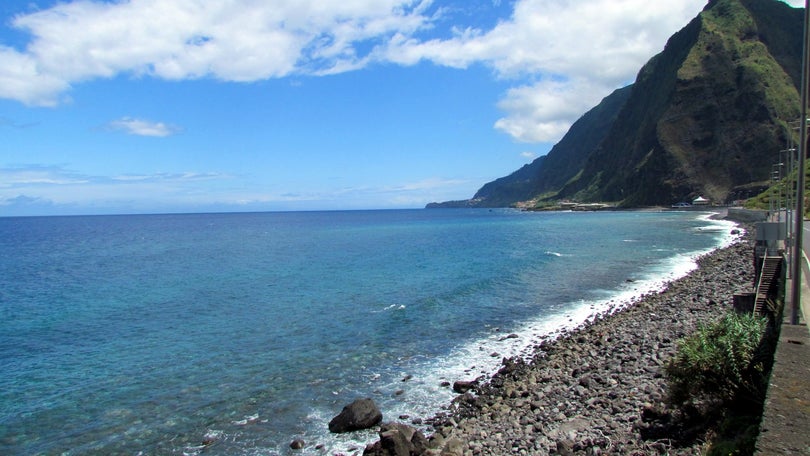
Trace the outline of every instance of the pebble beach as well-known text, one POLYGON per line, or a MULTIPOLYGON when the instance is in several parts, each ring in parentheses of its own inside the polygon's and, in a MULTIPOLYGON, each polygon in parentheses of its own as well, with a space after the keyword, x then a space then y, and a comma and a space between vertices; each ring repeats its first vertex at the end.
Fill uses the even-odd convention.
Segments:
POLYGON ((658 454, 685 455, 699 454, 704 443, 698 435, 681 440, 661 431, 659 424, 668 414, 666 402, 667 386, 664 371, 665 362, 676 352, 678 340, 692 333, 702 324, 712 322, 732 310, 733 295, 750 291, 753 285, 753 243, 749 234, 729 246, 700 257, 697 269, 683 278, 670 282, 663 291, 644 295, 627 307, 617 311, 598 315, 576 330, 536 346, 533 356, 526 359, 504 359, 502 368, 492 379, 458 396, 448 410, 431 420, 435 432, 427 440, 400 425, 382 425, 381 440, 366 447, 365 454, 396 454, 397 448, 407 447, 411 453, 436 455, 569 454, 598 455, 658 454))

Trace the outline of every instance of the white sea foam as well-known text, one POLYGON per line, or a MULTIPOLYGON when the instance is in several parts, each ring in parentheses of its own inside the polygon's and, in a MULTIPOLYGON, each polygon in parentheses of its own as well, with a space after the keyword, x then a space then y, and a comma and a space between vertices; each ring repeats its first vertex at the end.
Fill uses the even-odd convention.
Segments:
MULTIPOLYGON (((629 306, 646 294, 663 290, 669 282, 685 276, 696 268, 698 258, 715 248, 681 253, 662 261, 631 282, 624 282, 615 289, 606 291, 603 298, 595 300, 582 300, 560 304, 556 310, 537 317, 509 330, 491 327, 485 336, 452 349, 448 355, 439 358, 415 360, 402 371, 402 365, 387 372, 382 368, 365 374, 363 383, 368 386, 368 393, 378 404, 384 415, 384 421, 410 421, 417 418, 423 421, 450 407, 453 399, 457 396, 450 385, 457 380, 488 380, 502 367, 502 359, 516 357, 527 359, 534 354, 536 346, 547 340, 552 340, 578 328, 598 314, 616 311, 629 306)), ((368 442, 376 440, 377 436, 374 429, 346 434, 324 433, 329 421, 339 410, 317 407, 304 419, 307 430, 301 437, 309 443, 299 454, 329 454, 344 453, 350 449, 362 450, 368 442)), ((700 232, 718 232, 717 248, 727 247, 740 236, 730 234, 735 225, 730 222, 711 220, 708 214, 700 219, 706 222, 700 232)), ((406 305, 391 304, 376 312, 406 311, 406 305)), ((270 450, 285 453, 287 442, 281 442, 278 447, 270 450)), ((561 252, 545 251, 546 256, 563 257, 561 252)), ((433 431, 426 423, 421 426, 426 434, 433 431)), ((237 423, 259 418, 253 414, 237 423)))
MULTIPOLYGON (((379 390, 385 393, 382 406, 387 412, 386 420, 395 420, 402 415, 412 418, 428 418, 447 408, 456 395, 448 385, 457 380, 488 380, 502 367, 502 359, 516 357, 527 359, 534 355, 535 347, 546 340, 552 340, 578 328, 597 315, 622 309, 632 305, 645 295, 663 290, 671 282, 685 276, 697 268, 697 259, 717 248, 727 247, 740 238, 742 234, 731 234, 736 225, 732 222, 710 219, 711 213, 699 218, 707 223, 701 230, 720 233, 716 247, 679 254, 663 261, 633 282, 626 282, 608 293, 605 298, 597 300, 583 300, 567 303, 551 314, 545 313, 507 332, 494 327, 486 336, 456 348, 447 356, 414 365, 407 382, 395 379, 386 385, 379 385, 379 390), (404 389, 404 394, 391 398, 391 392, 404 389)), ((349 442, 344 438, 333 438, 327 448, 334 451, 344 450, 349 442)), ((353 444, 360 445, 369 438, 373 440, 376 436, 356 436, 353 444)))

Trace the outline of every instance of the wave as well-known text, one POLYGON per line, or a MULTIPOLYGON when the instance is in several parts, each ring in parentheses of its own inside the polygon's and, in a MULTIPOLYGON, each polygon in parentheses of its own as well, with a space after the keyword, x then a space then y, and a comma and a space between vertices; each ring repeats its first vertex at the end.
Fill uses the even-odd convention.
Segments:
POLYGON ((404 310, 408 307, 407 306, 402 304, 392 304, 387 306, 380 310, 372 311, 370 312, 373 313, 378 313, 396 310, 404 310))
MULTIPOLYGON (((710 219, 708 214, 705 218, 707 231, 721 233, 714 247, 676 254, 649 268, 648 272, 631 281, 624 282, 612 290, 607 290, 604 298, 592 300, 582 299, 558 304, 554 308, 507 331, 497 327, 490 327, 486 335, 453 348, 446 356, 411 364, 407 374, 375 376, 374 381, 381 398, 386 420, 410 420, 427 433, 431 431, 430 426, 417 424, 424 420, 449 407, 457 395, 449 385, 458 380, 488 380, 501 368, 503 359, 517 357, 526 360, 534 356, 536 347, 544 341, 556 339, 580 327, 597 316, 618 311, 632 305, 646 295, 664 290, 672 281, 682 278, 697 268, 698 258, 717 249, 729 246, 745 234, 740 230, 732 231, 737 225, 732 222, 710 219)), ((342 451, 350 443, 345 437, 337 438, 330 435, 323 448, 332 451, 342 451)), ((375 434, 354 436, 353 444, 362 448, 365 442, 375 439, 375 434)), ((325 426, 324 411, 314 414, 324 421, 317 426, 325 426)), ((545 251, 546 255, 558 257, 563 255, 557 252, 545 251)))

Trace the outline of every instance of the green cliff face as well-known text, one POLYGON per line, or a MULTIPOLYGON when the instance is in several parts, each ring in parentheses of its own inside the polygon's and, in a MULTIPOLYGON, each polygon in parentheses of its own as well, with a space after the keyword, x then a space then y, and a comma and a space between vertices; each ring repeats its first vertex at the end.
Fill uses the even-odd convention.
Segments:
POLYGON ((702 195, 715 202, 723 202, 743 196, 742 190, 758 183, 767 184, 773 164, 779 161, 779 151, 786 147, 789 123, 799 117, 799 92, 803 11, 776 0, 715 0, 710 2, 701 14, 670 39, 664 50, 643 67, 633 85, 615 92, 582 117, 547 155, 510 175, 487 184, 466 205, 490 207, 505 206, 532 199, 547 200, 571 199, 583 202, 613 202, 623 206, 664 205, 702 195))

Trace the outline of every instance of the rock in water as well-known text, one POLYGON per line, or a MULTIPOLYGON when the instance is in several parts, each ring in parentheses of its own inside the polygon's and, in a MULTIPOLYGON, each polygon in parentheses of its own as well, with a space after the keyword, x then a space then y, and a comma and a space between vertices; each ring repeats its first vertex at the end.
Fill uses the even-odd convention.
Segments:
POLYGON ((330 421, 328 425, 330 432, 337 433, 351 432, 358 430, 367 429, 378 424, 382 421, 382 414, 372 399, 368 398, 359 399, 344 407, 340 414, 336 416, 330 421))

